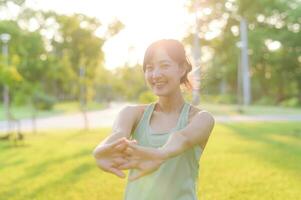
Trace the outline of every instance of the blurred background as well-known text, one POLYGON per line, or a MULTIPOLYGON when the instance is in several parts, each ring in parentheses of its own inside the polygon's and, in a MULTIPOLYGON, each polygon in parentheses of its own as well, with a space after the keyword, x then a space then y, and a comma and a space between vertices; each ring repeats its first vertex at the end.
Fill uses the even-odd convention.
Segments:
POLYGON ((0 190, 0 199, 122 199, 125 181, 98 170, 91 156, 92 149, 109 134, 113 122, 121 108, 128 104, 149 103, 157 100, 145 83, 142 68, 143 55, 149 44, 157 39, 170 38, 180 40, 184 44, 187 54, 193 65, 193 70, 189 75, 194 87, 193 91, 183 90, 184 98, 193 104, 209 111, 215 116, 217 124, 205 150, 198 190, 200 199, 298 199, 301 195, 301 124, 301 0, 222 0, 218 1, 192 0, 125 0, 98 1, 94 0, 57 1, 35 0, 0 0, 0 190))

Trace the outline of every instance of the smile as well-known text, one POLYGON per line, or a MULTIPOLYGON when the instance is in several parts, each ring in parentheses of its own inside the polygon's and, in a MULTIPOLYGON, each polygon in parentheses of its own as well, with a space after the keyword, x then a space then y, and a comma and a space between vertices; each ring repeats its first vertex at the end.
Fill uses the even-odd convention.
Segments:
POLYGON ((163 82, 159 83, 155 83, 152 85, 159 87, 163 86, 167 83, 161 83, 163 82))

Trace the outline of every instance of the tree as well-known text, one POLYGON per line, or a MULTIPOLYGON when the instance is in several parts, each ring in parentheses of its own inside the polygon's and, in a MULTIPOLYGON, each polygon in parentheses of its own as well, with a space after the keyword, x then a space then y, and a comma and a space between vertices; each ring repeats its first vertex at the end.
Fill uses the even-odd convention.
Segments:
MULTIPOLYGON (((238 0, 210 1, 198 0, 200 9, 200 31, 199 35, 201 44, 205 49, 210 49, 213 55, 211 59, 202 64, 209 67, 206 73, 205 86, 204 91, 213 91, 216 93, 220 93, 218 85, 225 83, 227 87, 227 92, 234 95, 237 90, 237 79, 238 51, 236 44, 239 40, 239 20, 243 18, 247 19, 249 32, 249 40, 250 70, 252 81, 252 92, 255 101, 259 101, 267 96, 270 97, 268 103, 279 103, 291 98, 298 98, 299 104, 301 104, 300 91, 299 87, 300 79, 300 42, 300 15, 301 5, 297 0, 281 1, 282 0, 271 1, 267 0, 263 1, 248 1, 238 0), (281 44, 279 49, 273 49, 273 46, 281 44)), ((189 34, 184 40, 187 44, 191 44, 193 35, 189 34)), ((188 8, 192 13, 195 0, 188 5, 188 8)))

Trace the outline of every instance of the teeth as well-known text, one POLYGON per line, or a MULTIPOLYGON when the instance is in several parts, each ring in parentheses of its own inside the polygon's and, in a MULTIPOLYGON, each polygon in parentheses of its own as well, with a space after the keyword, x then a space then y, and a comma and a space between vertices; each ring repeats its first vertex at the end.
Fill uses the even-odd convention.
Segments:
POLYGON ((161 86, 165 84, 166 83, 154 83, 154 85, 159 86, 161 86))

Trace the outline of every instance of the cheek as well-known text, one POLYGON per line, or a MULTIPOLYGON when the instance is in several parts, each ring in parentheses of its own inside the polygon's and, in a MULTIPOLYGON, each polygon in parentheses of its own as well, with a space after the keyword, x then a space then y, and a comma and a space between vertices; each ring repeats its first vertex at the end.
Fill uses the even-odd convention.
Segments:
POLYGON ((170 78, 175 82, 180 82, 181 77, 181 73, 179 71, 175 71, 175 70, 170 73, 170 78))
POLYGON ((145 73, 144 76, 145 81, 148 83, 152 82, 151 81, 151 75, 149 73, 145 73))

